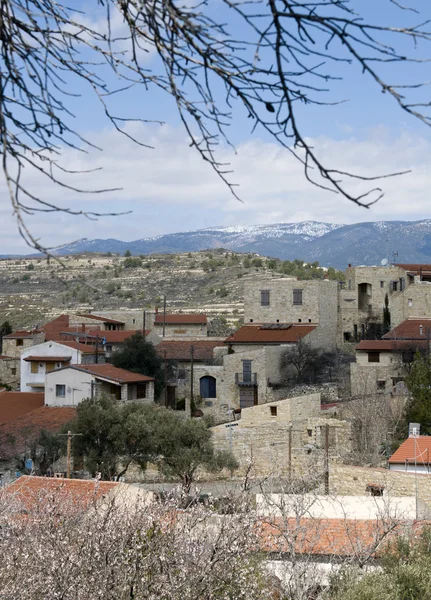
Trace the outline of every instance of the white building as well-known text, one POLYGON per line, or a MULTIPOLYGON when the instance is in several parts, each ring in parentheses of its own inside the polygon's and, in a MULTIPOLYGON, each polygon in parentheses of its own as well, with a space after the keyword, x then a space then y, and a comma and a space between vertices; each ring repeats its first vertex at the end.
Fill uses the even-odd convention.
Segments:
POLYGON ((75 406, 85 399, 102 394, 108 394, 123 402, 136 401, 150 403, 154 402, 154 379, 150 377, 115 367, 110 364, 103 364, 81 365, 69 365, 46 373, 45 382, 45 406, 75 406))
POLYGON ((415 437, 413 435, 406 439, 389 459, 388 464, 390 470, 401 471, 423 474, 431 474, 431 436, 419 436, 415 437))
POLYGON ((60 342, 48 341, 28 348, 23 351, 21 355, 20 368, 20 392, 26 392, 43 391, 45 386, 45 375, 49 372, 71 364, 94 363, 104 363, 105 359, 103 351, 97 349, 93 346, 82 344, 75 342, 60 342))

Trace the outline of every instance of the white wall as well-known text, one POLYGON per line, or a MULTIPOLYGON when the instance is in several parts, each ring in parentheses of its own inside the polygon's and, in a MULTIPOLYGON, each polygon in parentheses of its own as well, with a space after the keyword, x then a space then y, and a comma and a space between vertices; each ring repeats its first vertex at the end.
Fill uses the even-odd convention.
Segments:
POLYGON ((58 407, 61 406, 77 406, 82 400, 91 396, 91 382, 95 379, 92 375, 83 371, 79 371, 75 369, 67 368, 47 373, 45 379, 45 405, 58 407), (65 397, 58 397, 56 394, 56 385, 65 385, 65 397))
POLYGON ((20 391, 25 392, 30 392, 34 391, 30 384, 44 384, 45 380, 45 363, 38 363, 38 373, 31 373, 31 362, 23 360, 30 356, 51 356, 64 357, 69 356, 71 364, 79 364, 81 361, 81 352, 77 350, 53 341, 48 341, 28 348, 21 353, 21 360, 20 391))

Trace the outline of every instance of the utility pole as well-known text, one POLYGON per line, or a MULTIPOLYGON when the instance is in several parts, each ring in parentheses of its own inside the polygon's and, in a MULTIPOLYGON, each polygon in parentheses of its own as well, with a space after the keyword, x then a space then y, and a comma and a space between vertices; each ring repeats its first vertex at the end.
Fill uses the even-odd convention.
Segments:
POLYGON ((165 407, 168 407, 168 403, 167 386, 167 360, 166 355, 167 357, 166 348, 164 351, 164 393, 165 407))
POLYGON ((143 329, 142 333, 145 341, 146 335, 146 312, 147 311, 143 310, 143 329))
POLYGON ((59 434, 62 435, 66 435, 67 437, 67 459, 66 472, 66 476, 69 480, 70 479, 71 469, 71 445, 72 439, 73 437, 83 435, 80 433, 73 433, 69 430, 66 434, 59 434))
POLYGON ((166 295, 164 295, 163 300, 163 337, 165 337, 166 319, 166 295))
POLYGON ((329 495, 329 427, 328 423, 325 427, 325 468, 324 477, 325 491, 325 495, 329 495))
POLYGON ((289 484, 291 484, 292 480, 292 423, 289 424, 288 439, 288 470, 289 484))
POLYGON ((191 398, 191 407, 193 403, 194 393, 194 347, 192 344, 190 347, 190 352, 191 372, 191 394, 190 392, 191 398))
POLYGON ((96 347, 95 360, 95 364, 98 364, 98 353, 99 341, 99 337, 100 336, 96 335, 96 347))

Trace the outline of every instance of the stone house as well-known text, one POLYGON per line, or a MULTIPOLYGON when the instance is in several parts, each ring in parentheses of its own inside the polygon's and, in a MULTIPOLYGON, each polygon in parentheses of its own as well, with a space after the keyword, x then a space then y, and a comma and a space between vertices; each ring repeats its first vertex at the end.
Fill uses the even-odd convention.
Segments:
POLYGON ((371 395, 382 393, 397 395, 406 395, 407 391, 403 381, 407 371, 407 367, 413 359, 416 351, 424 352, 430 349, 431 329, 431 318, 408 318, 390 331, 380 340, 362 340, 355 348, 356 361, 350 365, 351 396, 371 395))
POLYGON ((45 375, 49 372, 71 364, 81 364, 104 363, 105 361, 103 350, 98 350, 94 346, 81 344, 73 341, 57 342, 49 341, 28 348, 21 353, 20 388, 22 392, 39 391, 43 391, 45 384, 45 375))
POLYGON ((100 329, 106 331, 117 331, 125 329, 125 322, 122 320, 112 319, 105 316, 102 316, 90 314, 78 314, 75 318, 79 318, 80 323, 88 324, 92 324, 94 329, 96 325, 100 326, 100 329))
POLYGON ((154 331, 160 336, 175 338, 180 337, 207 337, 208 333, 207 328, 207 318, 205 314, 196 313, 190 314, 176 313, 178 314, 165 314, 162 312, 156 312, 154 315, 154 331))
POLYGON ((240 420, 218 425, 212 428, 213 442, 217 449, 231 449, 238 461, 240 472, 244 472, 252 459, 254 476, 276 475, 287 474, 290 468, 300 469, 311 464, 323 466, 324 459, 323 452, 326 441, 326 427, 329 427, 328 443, 331 459, 337 460, 348 454, 352 448, 351 423, 328 417, 321 409, 321 394, 305 394, 301 396, 274 401, 270 401, 266 404, 246 408, 242 410, 240 420))
POLYGON ((44 335, 42 331, 38 330, 29 331, 19 330, 3 337, 3 355, 13 358, 19 358, 24 350, 34 345, 44 341, 44 335))
POLYGON ((317 327, 314 337, 313 343, 323 348, 333 349, 337 344, 338 298, 338 282, 326 280, 300 280, 292 278, 251 280, 245 282, 244 289, 244 321, 247 325, 251 323, 268 324, 312 324, 317 327))
POLYGON ((154 378, 115 367, 107 363, 105 364, 81 365, 70 365, 45 373, 45 405, 54 407, 63 406, 77 406, 83 399, 103 394, 111 395, 121 402, 134 401, 148 403, 154 402, 154 378))
POLYGON ((316 334, 318 326, 312 323, 267 323, 257 323, 247 324, 241 327, 227 338, 224 343, 228 346, 230 352, 242 352, 255 349, 281 345, 288 346, 296 345, 299 341, 303 340, 311 345, 317 345, 318 339, 316 334))

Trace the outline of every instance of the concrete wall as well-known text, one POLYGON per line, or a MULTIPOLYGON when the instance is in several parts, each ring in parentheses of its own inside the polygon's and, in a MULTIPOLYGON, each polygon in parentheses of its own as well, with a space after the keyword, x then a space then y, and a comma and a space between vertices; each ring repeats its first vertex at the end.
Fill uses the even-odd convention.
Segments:
POLYGON ((24 360, 29 356, 44 356, 70 357, 71 364, 79 364, 81 360, 81 352, 75 349, 63 345, 59 343, 50 341, 30 347, 23 351, 21 355, 20 380, 20 390, 23 392, 30 392, 36 390, 31 386, 37 384, 42 387, 45 383, 45 377, 46 365, 44 362, 38 363, 38 373, 32 373, 31 368, 32 363, 24 360))
POLYGON ((47 373, 45 379, 45 405, 50 406, 77 406, 82 400, 91 396, 91 382, 95 380, 92 375, 85 372, 67 368, 47 373), (56 385, 66 385, 65 397, 60 397, 56 395, 56 385))

